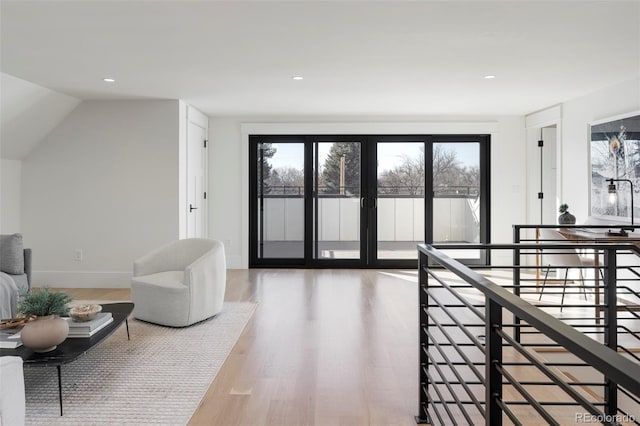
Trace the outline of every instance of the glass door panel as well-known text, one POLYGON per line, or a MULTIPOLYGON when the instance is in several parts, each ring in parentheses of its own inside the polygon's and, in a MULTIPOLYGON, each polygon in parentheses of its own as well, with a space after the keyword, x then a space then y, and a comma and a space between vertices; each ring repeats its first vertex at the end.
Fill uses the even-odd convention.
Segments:
MULTIPOLYGON (((433 243, 481 243, 481 224, 483 220, 481 216, 480 144, 476 142, 438 142, 433 144, 433 239, 433 243)), ((445 251, 449 256, 459 259, 479 259, 481 255, 480 250, 452 250, 445 251)))
POLYGON ((376 259, 417 259, 417 252, 416 245, 425 242, 424 190, 425 186, 425 161, 424 142, 377 142, 377 169, 376 202, 377 223, 376 228, 377 244, 376 259))
POLYGON ((282 259, 304 258, 304 143, 273 143, 258 143, 257 150, 257 220, 257 259, 275 258, 282 259))
POLYGON ((313 259, 361 259, 360 229, 361 219, 361 142, 314 142, 313 151, 313 259))

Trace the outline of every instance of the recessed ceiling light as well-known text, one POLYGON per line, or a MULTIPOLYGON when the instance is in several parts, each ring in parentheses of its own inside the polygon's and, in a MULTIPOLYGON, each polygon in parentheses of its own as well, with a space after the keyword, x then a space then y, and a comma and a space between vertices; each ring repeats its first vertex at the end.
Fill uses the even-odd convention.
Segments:
POLYGON ((487 79, 493 79, 497 77, 494 75, 485 75, 484 78, 487 79))
POLYGON ((111 83, 115 82, 115 79, 111 78, 103 78, 103 81, 106 82, 111 83))
POLYGON ((292 79, 295 80, 302 80, 305 78, 302 76, 293 76, 292 79))

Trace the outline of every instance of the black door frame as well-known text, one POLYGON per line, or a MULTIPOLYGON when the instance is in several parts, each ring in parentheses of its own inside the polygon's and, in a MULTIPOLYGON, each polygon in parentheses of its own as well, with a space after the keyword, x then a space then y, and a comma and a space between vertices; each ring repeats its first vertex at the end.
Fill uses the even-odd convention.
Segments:
MULTIPOLYGON (((425 148, 425 171, 427 162, 427 151, 430 145, 431 135, 373 135, 368 137, 367 141, 369 146, 367 162, 370 166, 369 174, 367 177, 367 197, 373 208, 369 210, 369 225, 370 229, 369 234, 370 242, 367 255, 369 261, 368 265, 372 268, 415 268, 417 259, 381 259, 377 258, 378 226, 377 202, 378 189, 377 185, 378 181, 377 170, 377 145, 379 142, 384 143, 423 143, 425 148)), ((423 199, 425 211, 425 228, 424 241, 432 241, 427 236, 427 229, 431 230, 431 226, 428 226, 431 222, 427 212, 432 211, 427 209, 428 203, 427 191, 429 180, 429 173, 425 173, 425 195, 423 199)))
MULTIPOLYGON (((305 256, 298 258, 264 258, 261 254, 261 247, 257 242, 265 240, 258 237, 258 232, 264 232, 264 228, 262 224, 263 215, 258 213, 263 210, 264 197, 258 197, 258 183, 264 180, 258 176, 258 170, 257 166, 259 158, 258 147, 260 143, 269 143, 270 140, 276 139, 278 143, 305 143, 305 137, 294 135, 271 135, 269 136, 250 136, 249 139, 249 267, 305 267, 305 256)), ((306 145, 305 146, 305 153, 304 166, 306 171, 308 166, 307 162, 306 145)), ((305 191, 307 187, 307 177, 305 173, 305 191)), ((305 252, 306 250, 306 239, 307 237, 305 228, 305 252)), ((305 197, 305 209, 307 208, 305 197)))
MULTIPOLYGON (((319 197, 317 195, 316 190, 313 186, 314 178, 318 178, 313 174, 319 170, 317 162, 306 170, 313 170, 310 176, 312 189, 309 194, 310 204, 305 213, 305 231, 308 231, 310 238, 306 238, 305 243, 309 245, 305 252, 306 263, 304 267, 315 268, 367 268, 366 255, 366 245, 367 225, 366 221, 367 213, 367 206, 366 199, 361 203, 359 223, 360 223, 360 259, 320 259, 312 257, 316 251, 313 246, 314 242, 317 243, 318 221, 319 215, 314 214, 318 206, 319 197)), ((360 197, 362 201, 365 196, 364 187, 366 178, 365 178, 368 167, 367 160, 365 162, 367 146, 366 136, 358 135, 313 135, 307 137, 309 147, 306 152, 308 153, 311 163, 319 158, 314 153, 318 143, 341 142, 345 142, 360 143, 360 162, 361 166, 360 173, 360 197)))
MULTIPOLYGON (((444 143, 457 142, 478 142, 480 147, 480 243, 490 243, 490 135, 482 134, 465 135, 461 134, 447 134, 443 135, 249 135, 249 267, 338 268, 415 268, 416 259, 377 259, 377 142, 423 142, 425 147, 425 194, 424 198, 425 224, 425 242, 433 242, 433 178, 431 166, 433 159, 433 144, 440 142, 444 143), (318 215, 314 215, 314 205, 317 201, 314 185, 314 171, 318 169, 314 163, 315 142, 359 142, 361 146, 361 166, 360 251, 361 255, 360 259, 313 259, 315 234, 318 228, 318 215), (258 147, 260 143, 304 143, 304 255, 299 258, 265 258, 260 256, 258 242, 258 229, 265 229, 257 223, 263 217, 258 213, 264 203, 258 199, 258 170, 255 166, 258 162, 258 147)), ((475 264, 486 264, 490 261, 488 253, 483 253, 479 259, 465 260, 464 263, 475 264)))

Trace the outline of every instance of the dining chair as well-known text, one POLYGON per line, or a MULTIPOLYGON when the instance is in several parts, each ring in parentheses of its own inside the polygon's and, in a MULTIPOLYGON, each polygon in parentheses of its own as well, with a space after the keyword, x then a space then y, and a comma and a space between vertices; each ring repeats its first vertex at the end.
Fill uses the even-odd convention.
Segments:
MULTIPOLYGON (((539 297, 539 301, 541 300, 547 281, 548 276, 551 268, 564 269, 565 271, 563 282, 563 287, 560 310, 562 313, 566 289, 569 269, 574 268, 579 269, 579 276, 585 300, 587 300, 586 290, 583 272, 584 267, 594 267, 595 263, 593 259, 584 256, 580 256, 574 248, 561 249, 546 249, 542 250, 542 264, 547 266, 542 286, 539 297)), ((541 242, 550 244, 567 242, 566 238, 556 230, 543 227, 540 231, 541 242)))

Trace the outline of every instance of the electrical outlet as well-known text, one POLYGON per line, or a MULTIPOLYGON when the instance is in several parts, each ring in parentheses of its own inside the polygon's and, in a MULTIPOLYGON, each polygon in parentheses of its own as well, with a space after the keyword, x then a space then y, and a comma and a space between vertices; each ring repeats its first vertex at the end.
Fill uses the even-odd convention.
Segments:
POLYGON ((232 241, 230 239, 226 239, 225 241, 224 239, 224 245, 228 247, 230 247, 232 245, 232 241))
POLYGON ((74 252, 74 260, 77 261, 82 261, 84 256, 83 250, 81 249, 76 249, 74 252))

